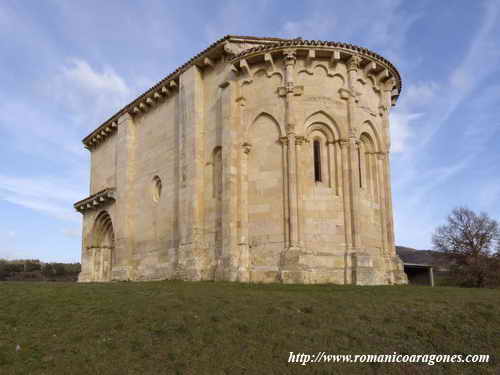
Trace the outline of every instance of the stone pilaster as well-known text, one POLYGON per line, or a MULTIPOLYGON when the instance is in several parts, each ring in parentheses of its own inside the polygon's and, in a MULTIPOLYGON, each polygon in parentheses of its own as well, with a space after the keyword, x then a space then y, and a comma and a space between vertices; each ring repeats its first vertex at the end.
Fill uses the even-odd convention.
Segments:
POLYGON ((349 151, 349 141, 346 139, 342 139, 338 141, 341 155, 340 160, 341 168, 341 179, 344 219, 345 251, 345 255, 344 259, 345 263, 345 272, 344 276, 345 280, 345 284, 349 284, 351 280, 351 261, 352 263, 351 255, 353 246, 352 229, 351 195, 350 182, 351 179, 350 174, 349 151))
POLYGON ((287 153, 287 176, 286 180, 287 184, 288 212, 288 247, 283 254, 282 261, 281 278, 284 283, 302 282, 304 276, 301 271, 300 262, 299 223, 298 184, 297 138, 301 144, 301 137, 298 138, 296 132, 296 120, 294 102, 294 96, 297 95, 297 88, 294 81, 296 57, 296 52, 294 49, 284 50, 285 86, 283 91, 285 99, 285 117, 287 153))
POLYGON ((305 137, 301 136, 297 136, 295 139, 296 154, 297 162, 296 168, 297 182, 297 217, 298 215, 297 224, 298 225, 297 232, 297 246, 302 249, 304 248, 304 232, 305 222, 303 204, 303 187, 302 185, 304 181, 303 171, 302 164, 303 157, 302 146, 306 141, 305 137))
POLYGON ((352 241, 352 246, 355 252, 361 248, 360 224, 358 216, 359 210, 359 195, 360 191, 359 182, 359 167, 358 169, 359 158, 358 153, 359 141, 356 137, 356 127, 358 123, 356 104, 356 84, 358 71, 359 57, 354 54, 347 63, 348 79, 348 83, 351 94, 348 99, 348 132, 349 136, 348 141, 348 167, 350 194, 351 197, 350 202, 351 206, 349 207, 351 219, 352 241))
POLYGON ((250 275, 250 259, 248 237, 249 236, 248 227, 249 218, 248 213, 248 158, 251 151, 251 144, 247 143, 241 144, 240 164, 241 162, 240 179, 240 220, 239 241, 238 245, 239 249, 239 258, 238 281, 249 281, 250 275))
POLYGON ((213 264, 214 259, 208 259, 204 237, 203 213, 204 209, 204 183, 203 179, 204 155, 204 102, 202 73, 197 66, 192 66, 182 73, 179 80, 178 108, 179 146, 179 175, 178 236, 179 242, 177 258, 177 278, 196 280, 212 278, 214 273, 210 270, 213 264))
POLYGON ((136 164, 136 125, 133 118, 130 114, 126 113, 118 119, 118 126, 116 144, 116 167, 115 182, 117 199, 115 205, 115 215, 112 216, 115 238, 115 247, 114 251, 123 259, 128 259, 127 264, 121 264, 114 267, 111 277, 119 280, 136 279, 136 272, 137 261, 135 251, 135 222, 137 215, 137 200, 135 188, 136 164))
POLYGON ((237 233, 237 227, 238 213, 237 209, 238 191, 238 168, 240 153, 240 146, 238 142, 239 124, 239 105, 236 105, 237 89, 237 85, 226 80, 224 83, 220 85, 221 115, 222 137, 222 159, 223 163, 222 170, 223 175, 222 180, 222 194, 223 200, 222 205, 222 232, 223 236, 222 253, 223 279, 234 281, 238 279, 239 257, 239 253, 237 233))
POLYGON ((359 216, 361 212, 360 207, 360 172, 359 168, 360 158, 360 142, 357 136, 357 127, 359 123, 357 103, 358 103, 357 82, 360 59, 357 55, 353 55, 347 62, 348 81, 348 85, 350 93, 348 97, 348 132, 349 136, 348 141, 349 183, 350 207, 349 206, 351 221, 352 243, 352 252, 351 256, 352 266, 352 283, 358 285, 368 285, 373 284, 373 263, 372 256, 363 248, 361 228, 361 224, 359 216))
POLYGON ((297 195, 297 166, 296 143, 296 129, 295 110, 293 101, 294 99, 294 69, 296 61, 295 50, 287 50, 285 53, 285 87, 286 91, 285 102, 285 117, 288 142, 288 179, 289 231, 290 240, 289 249, 295 249, 298 245, 298 218, 297 195))

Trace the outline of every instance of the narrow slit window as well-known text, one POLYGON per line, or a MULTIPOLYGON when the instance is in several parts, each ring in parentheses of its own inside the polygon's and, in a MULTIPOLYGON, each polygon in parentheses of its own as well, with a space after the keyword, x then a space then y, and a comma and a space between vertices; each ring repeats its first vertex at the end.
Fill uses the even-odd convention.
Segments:
POLYGON ((212 192, 213 198, 220 199, 222 195, 222 151, 220 145, 214 149, 213 156, 213 161, 212 192))
POLYGON ((314 170, 315 180, 316 182, 320 182, 322 181, 321 168, 321 148, 320 141, 316 139, 313 143, 314 163, 314 170))
POLYGON ((361 152, 360 147, 357 148, 358 158, 358 165, 359 183, 359 187, 362 188, 363 186, 362 166, 361 153, 361 152))

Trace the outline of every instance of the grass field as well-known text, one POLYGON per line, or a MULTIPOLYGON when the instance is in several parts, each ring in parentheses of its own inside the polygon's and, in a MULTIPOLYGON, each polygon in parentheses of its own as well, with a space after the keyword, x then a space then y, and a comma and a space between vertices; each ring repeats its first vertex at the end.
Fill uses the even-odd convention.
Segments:
POLYGON ((376 287, 281 285, 255 285, 226 283, 165 281, 161 282, 93 284, 5 282, 0 284, 0 374, 293 374, 500 374, 500 290, 384 286, 376 287), (374 354, 394 352, 412 354, 488 354, 492 356, 489 364, 436 364, 432 366, 417 364, 309 364, 305 366, 287 363, 289 352, 315 353, 319 351, 340 354, 374 354))

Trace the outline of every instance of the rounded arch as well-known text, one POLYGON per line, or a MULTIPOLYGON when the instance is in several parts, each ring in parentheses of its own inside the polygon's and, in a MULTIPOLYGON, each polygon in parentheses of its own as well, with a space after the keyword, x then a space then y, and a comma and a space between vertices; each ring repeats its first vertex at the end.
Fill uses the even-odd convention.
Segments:
POLYGON ((357 137, 361 139, 362 135, 364 135, 370 139, 373 146, 373 150, 374 152, 378 152, 382 150, 382 147, 380 138, 377 130, 373 123, 369 120, 367 120, 362 123, 363 124, 359 127, 357 137))
POLYGON ((376 151, 376 147, 371 135, 368 133, 367 132, 363 132, 362 134, 361 132, 360 139, 361 143, 363 144, 367 152, 374 152, 376 151))
POLYGON ((282 137, 286 135, 286 133, 284 129, 280 124, 275 118, 274 116, 269 113, 265 111, 261 111, 248 126, 245 133, 245 140, 248 141, 248 138, 250 130, 254 124, 262 118, 266 118, 270 120, 271 122, 275 124, 278 130, 280 137, 282 137))
POLYGON ((277 85, 278 84, 282 84, 283 80, 283 74, 277 71, 272 71, 270 72, 268 68, 263 67, 258 69, 253 73, 254 78, 258 78, 264 76, 268 78, 274 78, 275 75, 278 79, 277 85))
POLYGON ((342 134, 336 122, 331 115, 322 110, 320 110, 313 113, 306 118, 305 122, 306 136, 314 130, 319 130, 323 132, 330 142, 336 139, 340 139, 342 134))
POLYGON ((329 74, 329 70, 324 65, 320 64, 316 64, 313 69, 313 71, 322 71, 322 72, 326 78, 329 74))
POLYGON ((307 127, 306 132, 306 137, 309 139, 314 132, 318 132, 322 134, 325 138, 327 141, 332 142, 334 141, 336 137, 329 127, 325 124, 323 123, 315 122, 307 127))
POLYGON ((91 242, 92 247, 101 247, 114 248, 114 231, 112 221, 110 216, 107 211, 101 211, 97 216, 94 222, 93 229, 91 233, 92 237, 91 242))

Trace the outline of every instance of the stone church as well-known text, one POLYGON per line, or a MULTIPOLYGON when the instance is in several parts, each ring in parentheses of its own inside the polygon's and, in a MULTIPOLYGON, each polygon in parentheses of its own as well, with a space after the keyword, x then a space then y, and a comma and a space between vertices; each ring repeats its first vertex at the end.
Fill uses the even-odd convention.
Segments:
POLYGON ((198 54, 107 120, 82 141, 91 154, 90 196, 73 205, 83 215, 82 266, 79 281, 146 280, 174 279, 195 280, 226 280, 246 282, 329 283, 364 285, 407 283, 402 263, 395 252, 389 154, 390 147, 389 110, 396 102, 401 89, 401 78, 395 67, 383 57, 367 49, 344 43, 229 35, 219 40, 198 54))

